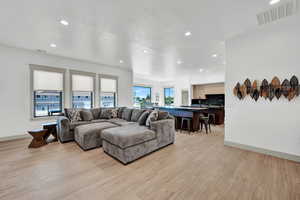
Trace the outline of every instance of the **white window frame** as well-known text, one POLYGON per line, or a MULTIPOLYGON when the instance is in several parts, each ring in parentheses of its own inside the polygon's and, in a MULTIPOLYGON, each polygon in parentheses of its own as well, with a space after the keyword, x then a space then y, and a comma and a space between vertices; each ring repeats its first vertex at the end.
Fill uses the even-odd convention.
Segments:
POLYGON ((101 107, 101 92, 102 94, 101 87, 101 80, 102 78, 107 79, 111 79, 116 80, 116 85, 115 100, 114 105, 115 103, 114 107, 118 107, 118 101, 119 103, 118 95, 119 97, 118 93, 119 95, 118 84, 118 76, 109 75, 101 74, 100 74, 98 75, 99 79, 99 95, 98 93, 99 99, 99 107, 101 107))
MULTIPOLYGON (((74 108, 73 107, 73 77, 71 76, 76 75, 88 76, 93 78, 93 88, 92 97, 91 108, 94 108, 96 104, 94 103, 96 102, 95 99, 96 95, 95 97, 96 87, 96 75, 97 77, 96 73, 88 72, 73 70, 69 70, 70 78, 70 107, 74 108)), ((74 91, 77 92, 81 92, 79 91, 74 91)))
POLYGON ((66 92, 65 83, 65 79, 66 69, 62 68, 58 68, 46 66, 31 64, 29 65, 30 73, 30 114, 30 118, 31 120, 35 120, 42 119, 40 120, 48 119, 52 119, 58 117, 56 116, 47 116, 35 117, 34 110, 35 109, 34 106, 34 71, 42 71, 51 72, 62 73, 63 77, 63 86, 61 104, 62 102, 61 108, 62 106, 62 112, 64 112, 65 104, 65 90, 66 92))

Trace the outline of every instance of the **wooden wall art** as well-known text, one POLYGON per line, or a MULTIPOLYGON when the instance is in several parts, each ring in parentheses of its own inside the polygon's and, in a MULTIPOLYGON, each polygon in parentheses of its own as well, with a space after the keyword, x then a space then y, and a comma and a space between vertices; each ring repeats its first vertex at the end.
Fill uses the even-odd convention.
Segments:
POLYGON ((270 83, 265 79, 262 81, 260 85, 259 85, 257 80, 255 80, 251 83, 250 79, 247 78, 242 85, 238 82, 234 88, 233 90, 234 96, 237 96, 240 100, 244 99, 247 95, 251 95, 249 96, 256 101, 261 97, 267 100, 268 98, 271 102, 275 97, 279 100, 282 95, 290 101, 296 97, 300 96, 300 90, 299 81, 297 77, 296 76, 292 76, 291 80, 286 79, 281 83, 278 77, 274 77, 270 83))

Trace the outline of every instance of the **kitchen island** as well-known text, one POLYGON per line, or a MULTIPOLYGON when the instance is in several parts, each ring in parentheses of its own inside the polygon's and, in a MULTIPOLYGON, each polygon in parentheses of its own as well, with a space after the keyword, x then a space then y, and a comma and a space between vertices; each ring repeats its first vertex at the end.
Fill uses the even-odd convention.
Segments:
POLYGON ((203 114, 205 115, 210 114, 214 114, 215 118, 215 124, 220 124, 224 123, 224 107, 222 106, 210 106, 204 107, 184 106, 179 107, 169 106, 165 106, 163 107, 153 107, 156 109, 169 112, 169 113, 175 117, 176 117, 176 129, 181 129, 181 122, 182 118, 191 118, 192 120, 191 130, 189 131, 198 131, 200 126, 200 115, 203 114))

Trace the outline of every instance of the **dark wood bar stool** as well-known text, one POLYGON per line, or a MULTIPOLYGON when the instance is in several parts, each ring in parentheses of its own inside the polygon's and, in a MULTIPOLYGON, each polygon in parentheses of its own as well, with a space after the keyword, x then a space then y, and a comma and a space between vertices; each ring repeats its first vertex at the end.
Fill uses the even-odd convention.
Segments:
POLYGON ((184 123, 186 120, 188 132, 190 133, 191 129, 192 119, 191 118, 183 117, 181 123, 181 131, 182 129, 183 131, 184 123))
POLYGON ((211 131, 211 125, 209 116, 205 117, 207 116, 200 116, 200 132, 201 132, 203 128, 203 124, 205 126, 206 134, 208 134, 208 129, 210 133, 211 131))

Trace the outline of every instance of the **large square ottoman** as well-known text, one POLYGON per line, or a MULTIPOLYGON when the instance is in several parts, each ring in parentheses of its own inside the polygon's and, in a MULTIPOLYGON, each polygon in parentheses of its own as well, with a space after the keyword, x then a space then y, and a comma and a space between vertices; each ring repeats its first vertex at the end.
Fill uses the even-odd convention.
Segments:
POLYGON ((103 122, 99 123, 94 123, 83 125, 78 126, 75 128, 75 132, 74 134, 75 140, 80 147, 84 150, 87 150, 102 146, 102 143, 101 134, 104 129, 116 127, 118 125, 107 122, 103 122))
POLYGON ((103 146, 102 147, 104 152, 108 154, 122 162, 123 164, 127 164, 153 151, 157 149, 158 143, 156 137, 156 133, 152 130, 145 126, 132 125, 125 126, 107 129, 102 132, 103 146))

